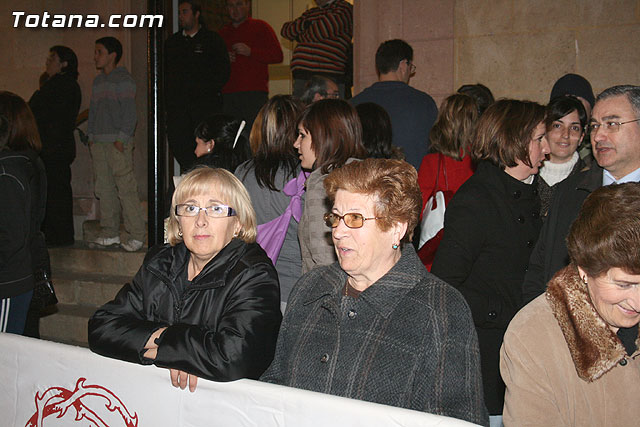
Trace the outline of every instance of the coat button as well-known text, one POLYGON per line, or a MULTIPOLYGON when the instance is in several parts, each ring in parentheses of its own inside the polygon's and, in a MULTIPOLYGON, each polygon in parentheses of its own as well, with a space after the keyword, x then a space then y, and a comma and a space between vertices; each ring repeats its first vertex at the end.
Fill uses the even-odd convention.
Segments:
POLYGON ((525 222, 525 219, 521 214, 517 219, 518 222, 522 224, 525 222))
POLYGON ((327 363, 329 359, 329 355, 327 354, 325 354, 321 357, 320 362, 323 363, 327 363))
POLYGON ((626 358, 622 358, 624 359, 620 360, 619 364, 622 366, 626 366, 627 365, 627 361, 626 358))
POLYGON ((537 188, 535 189, 533 189, 533 194, 534 196, 538 195, 538 191, 537 188))
POLYGON ((521 196, 521 191, 519 190, 517 190, 513 192, 513 196, 515 199, 519 199, 521 196))
POLYGON ((528 240, 526 244, 529 248, 533 247, 534 243, 533 240, 528 240))
POLYGON ((353 319, 357 316, 357 312, 355 310, 351 309, 348 313, 348 317, 351 319, 353 319))
POLYGON ((532 213, 532 217, 535 219, 537 219, 539 216, 539 212, 535 211, 532 213))
POLYGON ((494 320, 497 318, 497 312, 495 311, 490 311, 488 314, 489 319, 494 320))

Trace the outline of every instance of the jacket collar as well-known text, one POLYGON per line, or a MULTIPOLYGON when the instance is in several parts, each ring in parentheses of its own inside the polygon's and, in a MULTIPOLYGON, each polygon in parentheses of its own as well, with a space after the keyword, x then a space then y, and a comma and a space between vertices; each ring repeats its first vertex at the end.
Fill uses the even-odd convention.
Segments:
MULTIPOLYGON (((405 244, 400 258, 396 264, 381 278, 360 294, 359 298, 369 305, 383 317, 388 318, 408 292, 414 288, 418 282, 424 278, 428 273, 419 259, 412 245, 405 244)), ((314 287, 303 301, 304 306, 325 298, 339 298, 347 279, 347 274, 343 271, 338 262, 323 269, 322 274, 317 281, 314 287)))
POLYGON ((539 178, 537 174, 534 179, 534 180, 531 184, 527 184, 513 177, 497 166, 489 161, 480 161, 477 167, 477 172, 473 175, 477 175, 479 180, 481 180, 488 185, 500 190, 500 194, 511 194, 517 191, 522 194, 522 199, 534 197, 537 191, 537 181, 539 178))
MULTIPOLYGON (((192 281, 192 287, 219 287, 224 286, 227 274, 236 264, 246 249, 246 243, 239 239, 233 238, 213 259, 208 262, 202 270, 192 281)), ((172 283, 184 270, 187 266, 190 254, 183 241, 175 246, 166 248, 169 252, 169 256, 157 256, 152 259, 147 266, 148 270, 159 276, 168 283, 172 283)))
POLYGON ((596 164, 595 159, 591 166, 583 175, 576 185, 576 189, 579 190, 587 191, 590 193, 594 191, 602 186, 603 168, 602 168, 596 164))
MULTIPOLYGON (((590 299, 586 286, 580 278, 576 267, 572 264, 559 271, 549 283, 545 296, 560 327, 567 343, 578 376, 585 381, 591 382, 599 378, 618 364, 626 355, 625 349, 617 336, 607 325, 597 312, 590 299)), ((636 342, 640 348, 640 335, 636 342)))

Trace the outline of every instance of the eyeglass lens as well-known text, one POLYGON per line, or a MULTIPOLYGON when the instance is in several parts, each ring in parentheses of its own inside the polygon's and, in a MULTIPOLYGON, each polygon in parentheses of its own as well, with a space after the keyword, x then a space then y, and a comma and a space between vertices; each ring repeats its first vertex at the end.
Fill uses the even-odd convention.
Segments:
POLYGON ((201 207, 193 205, 186 204, 176 205, 176 215, 183 216, 194 217, 198 215, 200 211, 204 210, 206 215, 211 218, 233 216, 235 213, 232 208, 224 205, 216 205, 205 207, 201 207))
POLYGON ((361 228, 364 223, 364 218, 361 214, 357 213, 348 213, 342 216, 334 213, 327 213, 324 217, 327 226, 334 228, 338 226, 340 220, 343 219, 347 227, 352 228, 361 228))

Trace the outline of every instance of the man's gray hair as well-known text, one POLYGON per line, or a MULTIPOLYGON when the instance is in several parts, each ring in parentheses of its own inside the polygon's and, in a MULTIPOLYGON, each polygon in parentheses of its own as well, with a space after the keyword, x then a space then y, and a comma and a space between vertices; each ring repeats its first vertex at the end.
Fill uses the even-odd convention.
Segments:
POLYGON ((319 94, 324 97, 327 97, 328 84, 334 81, 329 78, 324 76, 314 75, 305 85, 303 94, 300 99, 306 106, 312 103, 314 98, 315 94, 319 94))
POLYGON ((629 101, 632 106, 635 113, 637 117, 635 118, 640 118, 640 86, 628 85, 618 85, 609 88, 600 93, 596 99, 596 103, 602 100, 616 96, 625 95, 629 101))

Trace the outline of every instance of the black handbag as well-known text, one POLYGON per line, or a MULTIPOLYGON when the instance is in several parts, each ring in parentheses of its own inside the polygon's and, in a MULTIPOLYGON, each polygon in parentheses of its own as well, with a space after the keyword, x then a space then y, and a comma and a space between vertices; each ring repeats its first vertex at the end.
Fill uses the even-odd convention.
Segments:
POLYGON ((30 306, 31 309, 41 310, 51 305, 57 304, 58 302, 53 284, 45 270, 37 270, 35 273, 35 286, 33 290, 33 294, 30 306))

